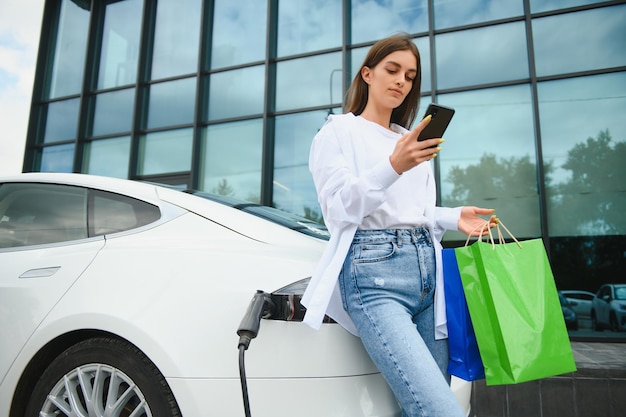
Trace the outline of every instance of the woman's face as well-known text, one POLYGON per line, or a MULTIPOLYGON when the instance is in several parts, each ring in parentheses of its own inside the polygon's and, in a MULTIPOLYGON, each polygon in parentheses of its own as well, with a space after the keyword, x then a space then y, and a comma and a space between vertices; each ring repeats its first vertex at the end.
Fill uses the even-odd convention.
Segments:
POLYGON ((416 58, 410 50, 400 50, 392 53, 383 58, 374 68, 363 67, 361 71, 361 75, 363 79, 368 85, 368 105, 374 105, 386 109, 394 109, 401 105, 413 86, 413 81, 417 74, 417 62, 416 58))

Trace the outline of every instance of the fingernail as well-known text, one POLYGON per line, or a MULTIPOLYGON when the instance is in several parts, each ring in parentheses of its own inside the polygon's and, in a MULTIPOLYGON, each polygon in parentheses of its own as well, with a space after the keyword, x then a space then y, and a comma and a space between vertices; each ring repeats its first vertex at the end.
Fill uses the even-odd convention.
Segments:
POLYGON ((435 150, 438 152, 441 151, 442 148, 441 147, 437 147, 435 150))
POLYGON ((435 158, 437 155, 437 153, 433 153, 432 156, 432 158, 435 158))
POLYGON ((429 114, 422 120, 429 120, 433 117, 431 116, 433 115, 429 114))
POLYGON ((439 143, 441 143, 445 142, 445 139, 441 138, 439 141, 439 143))

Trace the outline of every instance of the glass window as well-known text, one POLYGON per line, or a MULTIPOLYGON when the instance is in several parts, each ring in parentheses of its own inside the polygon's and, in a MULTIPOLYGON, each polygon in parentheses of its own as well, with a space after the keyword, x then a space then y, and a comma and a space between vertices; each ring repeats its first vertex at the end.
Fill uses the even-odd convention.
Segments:
MULTIPOLYGON (((273 186, 273 206, 318 221, 322 220, 321 214, 313 181, 308 166, 308 159, 312 139, 324 124, 328 115, 328 111, 314 111, 276 117, 275 124, 274 179, 273 186)), ((334 108, 335 113, 341 113, 341 108, 334 108)))
POLYGON ((151 79, 156 79, 198 72, 197 64, 200 27, 202 4, 201 0, 160 0, 157 5, 151 75, 151 79))
POLYGON ((428 0, 388 0, 383 2, 374 0, 351 0, 351 40, 353 44, 378 40, 399 32, 413 33, 428 32, 428 0))
POLYGON ((160 219, 160 211, 158 207, 140 200, 126 196, 97 190, 93 190, 90 194, 90 208, 94 211, 90 213, 89 232, 90 236, 95 236, 115 233, 141 227, 156 221, 160 219))
POLYGON ((529 72, 526 37, 523 21, 509 24, 500 25, 452 33, 442 34, 435 36, 436 48, 437 88, 442 89, 529 78, 529 72))
POLYGON ((597 3, 605 1, 603 0, 540 0, 530 0, 531 13, 535 13, 547 11, 590 4, 597 3))
MULTIPOLYGON (((535 144, 530 85, 513 86, 442 95, 437 99, 440 104, 455 108, 456 112, 444 136, 446 140, 437 158, 441 180, 440 185, 442 206, 475 205, 481 207, 494 208, 516 237, 540 237, 539 205, 537 186, 535 144)), ((465 240, 466 236, 456 232, 450 232, 446 237, 453 237, 457 240, 465 240)), ((422 107, 426 107, 427 103, 423 102, 422 107)))
MULTIPOLYGON (((412 40, 417 46, 420 54, 422 77, 421 92, 424 93, 431 91, 431 71, 430 48, 429 38, 425 37, 423 37, 412 40)), ((368 51, 370 48, 369 46, 355 49, 351 51, 352 68, 350 80, 352 80, 359 70, 364 61, 368 51)))
POLYGON ((265 66, 261 65, 237 70, 215 73, 210 76, 210 85, 208 91, 208 120, 214 120, 257 114, 263 113, 264 106, 265 66))
POLYGON ((48 98, 54 98, 81 93, 85 61, 85 56, 90 12, 88 4, 79 6, 76 1, 64 0, 61 3, 55 42, 51 47, 54 51, 49 62, 49 84, 44 95, 48 98))
POLYGON ((193 137, 193 129, 189 128, 147 134, 140 137, 139 148, 138 175, 148 175, 175 172, 187 171, 191 168, 193 137))
POLYGON ((0 187, 0 248, 47 244, 87 238, 87 191, 83 188, 49 184, 15 184, 9 183, 0 187))
POLYGON ((62 101, 49 103, 48 105, 46 118, 45 131, 43 139, 43 143, 51 143, 60 141, 69 140, 76 138, 78 125, 79 103, 79 99, 71 99, 62 101))
POLYGON ((150 86, 150 93, 147 125, 147 129, 192 123, 194 119, 194 107, 196 91, 196 77, 154 84, 150 86))
POLYGON ((128 178, 128 172, 130 149, 130 137, 127 136, 118 138, 102 140, 92 141, 85 144, 83 162, 83 168, 81 172, 90 174, 121 178, 128 178))
POLYGON ((330 0, 312 1, 308 0, 288 1, 279 1, 278 14, 278 56, 284 56, 303 53, 341 46, 342 40, 342 0, 330 0))
POLYGON ((127 89, 99 94, 93 97, 95 104, 93 107, 94 111, 93 124, 91 135, 96 136, 122 132, 127 132, 131 130, 132 126, 133 107, 134 101, 135 89, 127 89))
POLYGON ((255 119, 231 123, 211 125, 204 130, 203 141, 201 183, 201 190, 220 195, 235 197, 256 203, 260 203, 263 137, 263 119, 255 119))
POLYGON ((126 0, 107 4, 106 8, 101 51, 98 88, 103 89, 136 83, 139 42, 143 0, 126 0))
POLYGON ((445 1, 434 1, 434 8, 435 28, 440 29, 471 24, 524 15, 523 1, 517 0, 447 0, 445 1))
POLYGON ((332 80, 338 76, 332 77, 336 69, 342 70, 341 53, 332 53, 277 63, 276 111, 329 104, 331 103, 331 95, 334 102, 338 102, 338 98, 342 97, 341 80, 332 80))
POLYGON ((47 146, 42 149, 41 153, 38 157, 39 165, 39 169, 35 169, 36 171, 45 172, 62 172, 69 173, 73 172, 73 165, 75 144, 68 144, 52 146, 47 146))
POLYGON ((623 121, 626 111, 626 72, 611 74, 577 78, 539 83, 538 90, 542 144, 545 168, 550 174, 547 180, 549 232, 551 236, 626 235, 626 194, 623 189, 626 172, 626 125, 623 121))
POLYGON ((211 68, 218 68, 237 65, 257 61, 264 60, 266 55, 267 1, 249 0, 240 0, 235 2, 231 0, 215 0, 214 9, 211 64, 211 68))
POLYGON ((622 5, 536 19, 532 22, 537 75, 542 76, 622 66, 626 65, 626 16, 626 5, 622 5), (581 28, 595 28, 592 30, 581 30, 581 28))

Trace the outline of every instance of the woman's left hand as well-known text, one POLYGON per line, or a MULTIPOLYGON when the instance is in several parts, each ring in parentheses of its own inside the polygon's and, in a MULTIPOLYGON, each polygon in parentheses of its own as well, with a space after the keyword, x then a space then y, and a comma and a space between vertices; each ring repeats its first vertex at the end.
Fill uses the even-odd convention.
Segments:
POLYGON ((458 230, 468 235, 477 236, 488 233, 488 229, 483 227, 487 221, 489 222, 489 228, 494 227, 497 223, 497 217, 494 215, 495 209, 489 209, 472 206, 466 206, 462 208, 461 215, 458 221, 458 230), (492 215, 488 220, 481 217, 478 215, 485 215, 483 216, 492 215))

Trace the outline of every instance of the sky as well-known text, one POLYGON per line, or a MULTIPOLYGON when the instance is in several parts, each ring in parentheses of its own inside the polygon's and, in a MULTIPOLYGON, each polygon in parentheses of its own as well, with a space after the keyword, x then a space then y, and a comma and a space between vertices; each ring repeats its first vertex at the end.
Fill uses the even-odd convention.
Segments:
POLYGON ((22 172, 22 165, 35 67, 43 12, 44 0, 0 0, 0 175, 16 174, 22 172))

